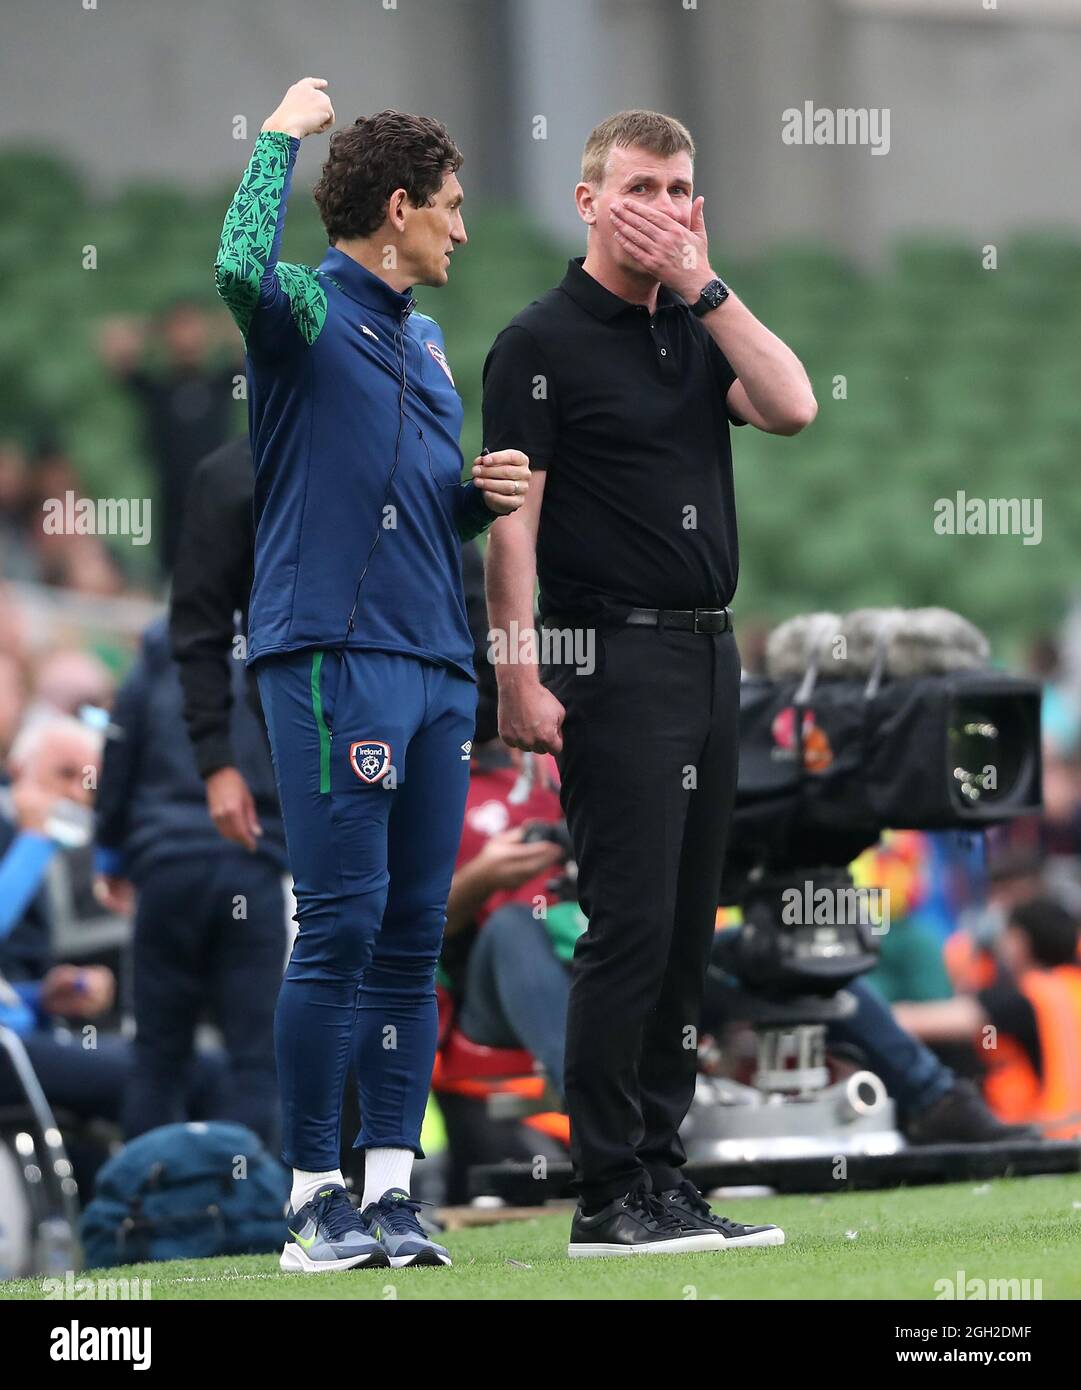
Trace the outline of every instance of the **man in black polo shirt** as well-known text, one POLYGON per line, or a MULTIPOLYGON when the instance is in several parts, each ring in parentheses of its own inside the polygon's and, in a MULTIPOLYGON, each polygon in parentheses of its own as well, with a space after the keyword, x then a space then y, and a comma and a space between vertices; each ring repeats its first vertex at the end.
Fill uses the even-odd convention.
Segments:
POLYGON ((737 581, 737 549, 729 423, 791 436, 813 420, 817 403, 799 360, 718 280, 710 266, 701 198, 693 198, 693 141, 679 121, 635 110, 605 120, 588 139, 575 201, 588 230, 587 256, 571 262, 563 284, 523 310, 498 337, 485 365, 484 440, 489 449, 518 448, 529 454, 534 477, 524 508, 493 525, 488 552, 489 620, 512 658, 497 665, 501 736, 512 746, 559 755, 563 801, 579 867, 579 897, 590 923, 575 952, 567 1032, 565 1082, 580 1200, 567 1253, 576 1256, 713 1249, 784 1242, 777 1227, 744 1227, 715 1215, 680 1169, 686 1158, 677 1133, 694 1093, 697 1027, 736 777, 739 661, 727 608, 737 581), (520 634, 533 628, 534 586, 540 576, 542 674, 520 634), (564 660, 545 638, 554 631, 574 634, 577 660, 564 660))

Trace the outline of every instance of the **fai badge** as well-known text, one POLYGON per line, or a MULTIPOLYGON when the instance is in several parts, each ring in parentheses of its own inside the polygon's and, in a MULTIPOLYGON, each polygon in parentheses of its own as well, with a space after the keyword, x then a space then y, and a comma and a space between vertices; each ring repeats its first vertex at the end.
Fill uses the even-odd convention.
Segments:
POLYGON ((378 783, 391 768, 391 750, 388 743, 369 740, 352 742, 349 752, 349 759, 351 767, 360 780, 368 784, 378 783))

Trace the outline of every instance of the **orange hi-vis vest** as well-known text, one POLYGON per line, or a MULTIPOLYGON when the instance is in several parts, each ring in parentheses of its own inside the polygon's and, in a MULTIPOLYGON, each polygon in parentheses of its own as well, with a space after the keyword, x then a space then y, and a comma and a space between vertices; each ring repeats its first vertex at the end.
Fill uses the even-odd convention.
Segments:
POLYGON ((994 1113, 1005 1123, 1038 1124, 1047 1138, 1062 1139, 1081 1137, 1081 967, 1072 964, 1026 972, 1017 983, 1022 993, 1031 1001, 1035 1012, 1042 1059, 1042 1076, 1038 1076, 1025 1050, 1012 1038, 999 1036, 996 1048, 984 1052, 991 1070, 985 1085, 985 1095, 994 1113))
POLYGON ((955 993, 975 993, 993 984, 998 969, 992 953, 976 944, 968 932, 958 929, 947 938, 943 950, 944 963, 955 993))

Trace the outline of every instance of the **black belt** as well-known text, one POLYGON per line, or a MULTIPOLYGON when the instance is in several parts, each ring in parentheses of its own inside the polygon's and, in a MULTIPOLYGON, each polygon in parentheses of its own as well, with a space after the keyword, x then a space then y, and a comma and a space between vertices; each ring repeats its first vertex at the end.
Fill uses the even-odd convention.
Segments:
POLYGON ((625 622, 632 625, 682 629, 699 633, 716 634, 732 631, 732 616, 728 608, 697 608, 693 610, 664 610, 641 608, 630 609, 625 622))

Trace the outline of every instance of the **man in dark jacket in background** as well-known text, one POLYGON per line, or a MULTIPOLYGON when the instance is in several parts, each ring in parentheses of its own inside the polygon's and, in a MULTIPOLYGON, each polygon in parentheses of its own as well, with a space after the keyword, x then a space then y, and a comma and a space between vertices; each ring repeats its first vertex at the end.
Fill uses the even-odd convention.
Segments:
POLYGON ((137 899, 134 946, 135 1065, 128 1095, 125 1128, 130 1136, 175 1120, 183 1091, 179 1083, 191 1064, 195 1027, 204 1011, 210 1012, 222 1033, 231 1068, 231 1083, 221 1117, 245 1123, 274 1147, 277 1127, 272 1032, 274 1006, 285 958, 284 841, 264 733, 244 696, 242 667, 235 665, 229 734, 237 766, 262 813, 261 833, 251 851, 224 841, 210 817, 193 747, 184 730, 182 688, 163 619, 148 628, 139 658, 118 694, 106 747, 98 800, 98 865, 116 899, 127 879, 134 883, 137 899))
POLYGON ((238 682, 237 671, 244 671, 247 620, 254 565, 253 470, 250 444, 246 435, 217 449, 199 464, 192 479, 174 575, 170 609, 170 640, 184 694, 183 712, 199 772, 205 783, 208 812, 221 835, 253 851, 262 832, 260 814, 281 818, 272 773, 261 788, 263 795, 258 804, 238 764, 232 733, 234 690, 241 688, 264 741, 266 769, 272 766, 255 678, 249 672, 238 682))

